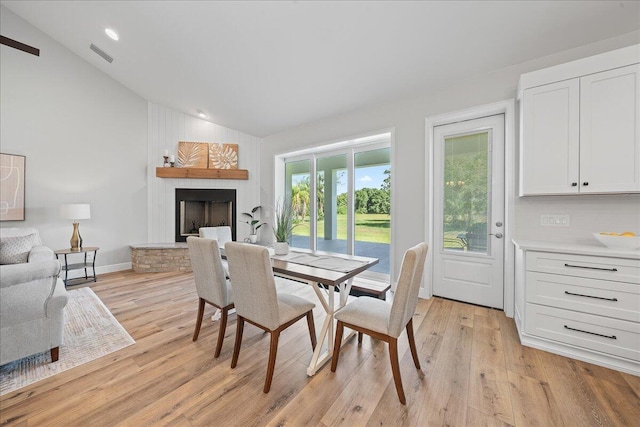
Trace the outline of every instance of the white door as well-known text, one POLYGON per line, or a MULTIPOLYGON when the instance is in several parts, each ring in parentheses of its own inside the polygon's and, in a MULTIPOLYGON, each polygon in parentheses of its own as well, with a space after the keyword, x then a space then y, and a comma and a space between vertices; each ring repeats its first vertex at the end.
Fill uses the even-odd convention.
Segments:
POLYGON ((433 291, 434 295, 496 308, 503 309, 504 219, 504 114, 434 127, 434 244, 433 291))

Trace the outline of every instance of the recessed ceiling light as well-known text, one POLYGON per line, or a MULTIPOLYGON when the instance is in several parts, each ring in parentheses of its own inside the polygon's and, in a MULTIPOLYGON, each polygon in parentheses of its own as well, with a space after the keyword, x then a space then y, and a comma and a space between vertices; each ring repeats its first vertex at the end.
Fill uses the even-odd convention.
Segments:
POLYGON ((207 116, 204 112, 200 111, 198 111, 198 115, 199 117, 205 119, 203 118, 207 118, 207 116))
POLYGON ((119 40, 119 36, 118 35, 114 30, 110 28, 106 28, 105 31, 105 32, 108 36, 109 37, 114 40, 117 41, 119 40))

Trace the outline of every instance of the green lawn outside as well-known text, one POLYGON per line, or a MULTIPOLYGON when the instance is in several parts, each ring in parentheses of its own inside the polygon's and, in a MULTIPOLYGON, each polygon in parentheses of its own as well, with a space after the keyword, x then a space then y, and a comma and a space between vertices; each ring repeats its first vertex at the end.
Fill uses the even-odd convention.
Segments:
MULTIPOLYGON (((384 214, 355 214, 356 240, 365 242, 384 243, 390 244, 390 215, 384 214)), ((347 217, 345 213, 342 215, 337 215, 337 239, 347 239, 347 217)), ((309 221, 305 220, 293 229, 293 234, 301 236, 309 236, 309 221)), ((324 238, 324 219, 318 222, 318 238, 324 238)))
MULTIPOLYGON (((390 216, 385 214, 356 214, 356 240, 359 241, 390 244, 390 216)), ((457 231, 448 231, 444 233, 444 247, 452 249, 462 249, 464 246, 462 241, 456 237, 464 231, 461 230, 457 231)), ((338 224, 337 239, 346 239, 346 225, 347 219, 346 214, 342 215, 337 215, 338 224)), ((309 223, 308 218, 293 229, 293 234, 300 236, 309 236, 309 223)), ((318 221, 318 238, 324 238, 324 220, 318 221)))

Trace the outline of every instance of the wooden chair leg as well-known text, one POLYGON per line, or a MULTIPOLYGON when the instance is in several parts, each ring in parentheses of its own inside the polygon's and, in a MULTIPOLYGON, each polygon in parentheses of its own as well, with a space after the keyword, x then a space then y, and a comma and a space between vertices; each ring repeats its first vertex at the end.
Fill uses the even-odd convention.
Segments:
POLYGON ((412 324, 412 320, 411 318, 407 324, 406 329, 410 348, 414 363, 417 369, 420 369, 420 364, 417 353, 415 342, 414 332, 412 324))
POLYGON ((199 298, 199 305, 197 319, 194 333, 193 337, 193 341, 196 341, 198 338, 203 318, 205 304, 205 300, 203 298, 199 298))
POLYGON ((312 349, 315 350, 317 343, 315 328, 314 320, 312 311, 310 310, 307 314, 307 320, 310 337, 312 346, 312 349))
POLYGON ((241 316, 237 316, 237 325, 235 343, 234 348, 231 365, 232 369, 236 367, 240 350, 243 332, 244 320, 241 316))
POLYGON ((395 385, 400 402, 404 405, 406 401, 403 389, 400 371, 399 365, 397 343, 397 339, 390 337, 389 346, 389 351, 392 370, 395 385))
POLYGON ((278 343, 280 331, 276 329, 275 331, 271 331, 269 359, 264 389, 263 390, 264 393, 268 393, 270 389, 271 384, 274 372, 278 343))
POLYGON ((342 338, 343 336, 344 326, 343 322, 339 321, 337 323, 335 340, 331 366, 331 371, 334 372, 336 371, 339 355, 341 347, 342 338))
POLYGON ((363 334, 362 332, 358 332, 358 343, 361 344, 362 344, 363 334))
POLYGON ((55 362, 59 360, 59 347, 55 347, 50 349, 50 353, 52 361, 53 362, 55 362))
POLYGON ((216 349, 214 354, 214 358, 218 358, 220 354, 225 334, 228 315, 228 308, 221 308, 221 315, 219 327, 219 331, 216 349))

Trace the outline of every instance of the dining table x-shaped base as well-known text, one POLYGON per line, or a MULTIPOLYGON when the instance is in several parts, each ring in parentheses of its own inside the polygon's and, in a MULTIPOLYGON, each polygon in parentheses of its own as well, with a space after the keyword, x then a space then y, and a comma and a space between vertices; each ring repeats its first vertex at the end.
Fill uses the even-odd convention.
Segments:
MULTIPOLYGON (((307 370, 307 375, 312 376, 325 364, 332 358, 335 336, 335 313, 347 304, 354 277, 361 272, 378 263, 379 259, 322 252, 296 251, 287 255, 271 257, 274 273, 281 276, 308 283, 314 291, 326 315, 320 330, 320 335, 309 366, 307 370), (331 270, 333 262, 341 271, 331 270), (313 262, 313 256, 319 257, 318 262, 313 262), (300 253, 304 254, 304 261, 300 261, 300 253), (336 287, 339 292, 336 296, 336 287)), ((356 331, 352 331, 343 337, 341 345, 347 341, 354 335, 356 331)))

